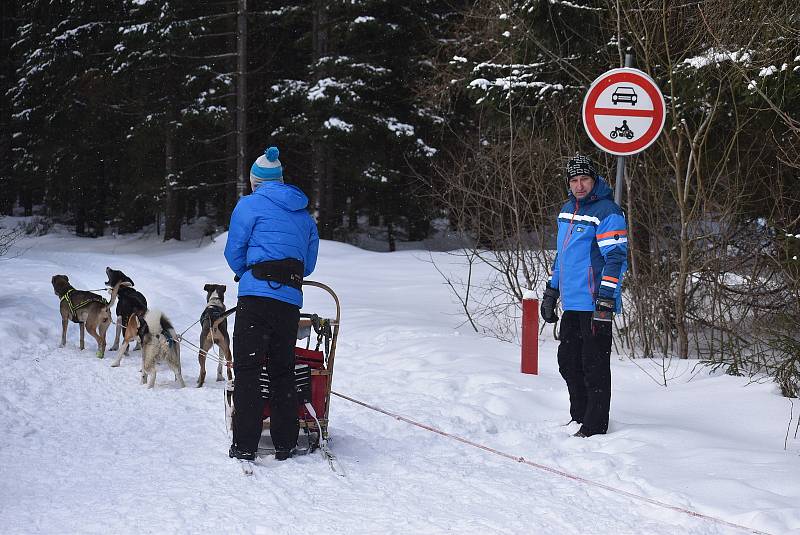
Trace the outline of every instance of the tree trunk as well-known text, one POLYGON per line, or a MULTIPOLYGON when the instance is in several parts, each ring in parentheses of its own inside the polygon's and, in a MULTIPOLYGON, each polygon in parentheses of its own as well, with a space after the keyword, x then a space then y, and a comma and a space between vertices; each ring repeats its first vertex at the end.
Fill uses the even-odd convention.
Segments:
POLYGON ((21 198, 21 203, 24 210, 24 216, 33 216, 32 211, 33 201, 31 187, 28 185, 24 185, 20 196, 21 198))
POLYGON ((329 189, 327 148, 322 139, 315 139, 312 143, 312 157, 314 178, 311 202, 315 213, 320 237, 324 239, 332 239, 333 235, 330 220, 331 215, 330 210, 331 198, 329 189))
MULTIPOLYGON (((239 151, 238 110, 238 102, 239 96, 237 87, 237 91, 231 93, 225 100, 228 109, 237 111, 226 115, 225 124, 226 131, 233 134, 226 137, 225 155, 236 155, 235 159, 225 161, 225 182, 230 182, 213 190, 213 204, 216 225, 227 229, 229 224, 230 216, 239 198, 239 188, 241 171, 239 151)), ((226 39, 226 50, 238 50, 238 18, 227 17, 226 28, 230 34, 226 39)), ((236 72, 238 68, 238 54, 226 62, 230 72, 236 72)), ((247 154, 246 147, 243 153, 247 154)))
POLYGON ((237 29, 237 111, 236 115, 237 143, 237 199, 243 197, 248 190, 249 174, 247 170, 247 89, 246 84, 247 62, 247 0, 238 0, 237 29))
POLYGON ((173 189, 176 181, 173 131, 168 127, 166 132, 165 149, 165 189, 166 193, 165 198, 165 216, 164 241, 172 239, 181 240, 180 226, 181 220, 177 192, 173 189))
POLYGON ((357 230, 358 226, 358 212, 356 207, 356 203, 353 201, 352 197, 347 197, 347 208, 348 230, 353 231, 357 230))
MULTIPOLYGON (((688 360, 688 333, 686 317, 687 298, 687 285, 689 278, 689 247, 688 194, 688 182, 691 178, 691 169, 692 161, 691 151, 687 159, 685 175, 682 179, 680 173, 676 173, 677 194, 676 198, 680 219, 680 225, 679 244, 680 252, 675 293, 675 312, 677 336, 677 350, 679 358, 688 360)), ((676 155, 676 160, 680 163, 680 155, 676 155)))
POLYGON ((682 239, 681 244, 680 264, 676 292, 676 305, 675 310, 677 334, 678 335, 677 348, 679 358, 684 359, 688 359, 688 337, 686 317, 686 290, 688 278, 688 244, 682 239))
POLYGON ((387 235, 389 250, 391 252, 396 252, 396 243, 394 229, 393 221, 391 219, 387 219, 386 223, 387 231, 387 235))
POLYGON ((631 180, 630 176, 626 176, 627 198, 626 216, 629 229, 628 235, 631 252, 631 273, 637 280, 644 281, 648 280, 652 270, 651 265, 652 261, 650 247, 650 231, 648 227, 641 223, 641 217, 635 208, 647 205, 640 202, 639 188, 649 183, 643 176, 641 180, 635 182, 631 180))
MULTIPOLYGON (((313 180, 311 203, 313 207, 318 224, 319 236, 324 239, 332 239, 333 233, 329 220, 330 192, 327 159, 327 152, 324 140, 316 135, 312 141, 312 158, 313 180)), ((313 9, 313 53, 314 65, 319 65, 319 60, 328 54, 327 2, 323 0, 314 0, 313 9)), ((314 78, 319 81, 322 77, 321 68, 317 67, 314 78)))
POLYGON ((86 236, 86 220, 85 211, 83 207, 79 205, 76 211, 75 216, 75 232, 76 236, 86 236))

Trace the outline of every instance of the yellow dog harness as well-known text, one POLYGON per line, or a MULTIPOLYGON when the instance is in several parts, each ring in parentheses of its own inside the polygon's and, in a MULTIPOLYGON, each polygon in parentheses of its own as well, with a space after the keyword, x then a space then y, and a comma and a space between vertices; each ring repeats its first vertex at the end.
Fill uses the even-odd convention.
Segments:
POLYGON ((90 298, 85 300, 77 305, 72 302, 70 295, 75 289, 71 287, 64 295, 60 297, 60 301, 66 301, 72 314, 71 322, 72 321, 76 323, 81 323, 78 319, 77 312, 80 308, 84 307, 93 302, 100 302, 104 304, 108 303, 103 297, 94 295, 90 298))

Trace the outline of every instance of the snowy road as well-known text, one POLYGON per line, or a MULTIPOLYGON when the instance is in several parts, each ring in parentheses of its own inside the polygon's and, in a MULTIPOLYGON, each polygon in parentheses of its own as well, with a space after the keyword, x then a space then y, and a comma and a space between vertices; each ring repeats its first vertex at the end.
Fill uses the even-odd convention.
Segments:
MULTIPOLYGON (((337 477, 318 454, 279 463, 263 457, 250 479, 227 456, 222 384, 210 380, 202 390, 193 387, 198 371, 196 353, 184 346, 182 360, 187 389, 177 389, 167 368, 160 368, 156 388, 150 392, 138 383, 139 353, 132 353, 117 369, 94 357, 94 341, 87 336, 87 351, 77 350, 77 329, 71 325, 67 347, 58 349, 60 323, 49 277, 62 272, 79 288, 102 288, 106 265, 127 272, 152 305, 165 311, 180 332, 198 318, 204 306, 204 283, 228 283, 227 306, 235 304, 235 286, 221 256, 224 238, 204 247, 131 238, 90 240, 54 235, 23 242, 24 255, 0 262, 0 358, 4 364, 0 387, 0 531, 11 534, 50 533, 563 533, 734 534, 731 528, 632 500, 478 450, 335 397, 330 411, 332 448, 347 471, 347 478, 337 477)), ((773 385, 745 385, 745 379, 691 374, 687 366, 669 371, 676 376, 669 388, 659 387, 628 360, 615 360, 611 433, 582 441, 569 436, 565 389, 555 367, 555 344, 544 339, 540 377, 519 375, 518 347, 456 329, 458 308, 424 253, 371 254, 339 243, 323 242, 318 271, 312 278, 333 286, 342 301, 343 317, 333 389, 497 449, 634 493, 772 533, 800 532, 800 446, 795 439, 783 450, 789 401, 777 396, 773 385)), ((325 294, 307 293, 305 310, 330 314, 325 294)))

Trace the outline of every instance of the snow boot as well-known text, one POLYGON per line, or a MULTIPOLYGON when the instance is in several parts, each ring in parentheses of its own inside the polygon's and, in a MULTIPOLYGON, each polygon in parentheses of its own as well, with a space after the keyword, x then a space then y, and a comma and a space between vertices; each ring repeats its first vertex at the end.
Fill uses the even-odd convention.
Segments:
POLYGON ((275 459, 278 461, 283 461, 292 457, 292 451, 290 450, 276 450, 275 455, 275 459))
POLYGON ((253 461, 255 460, 255 452, 246 452, 239 450, 236 446, 232 444, 229 450, 229 458, 235 458, 240 460, 253 461))

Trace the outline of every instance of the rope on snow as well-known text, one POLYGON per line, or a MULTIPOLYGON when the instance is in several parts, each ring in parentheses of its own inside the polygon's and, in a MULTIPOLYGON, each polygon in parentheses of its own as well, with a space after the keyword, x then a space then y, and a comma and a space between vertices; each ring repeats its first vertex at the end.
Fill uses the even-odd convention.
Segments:
POLYGON ((433 427, 355 399, 331 390, 332 394, 356 404, 434 433, 500 456, 577 482, 596 487, 666 509, 713 522, 726 526, 758 535, 770 535, 769 533, 751 528, 708 515, 639 495, 557 469, 528 460, 521 456, 515 456, 446 432, 433 427))

